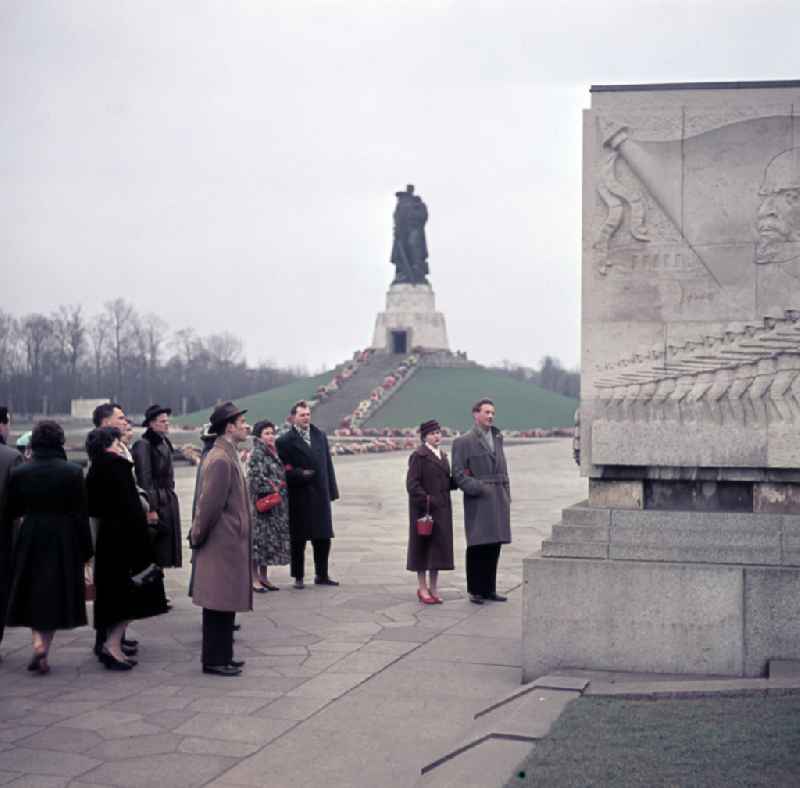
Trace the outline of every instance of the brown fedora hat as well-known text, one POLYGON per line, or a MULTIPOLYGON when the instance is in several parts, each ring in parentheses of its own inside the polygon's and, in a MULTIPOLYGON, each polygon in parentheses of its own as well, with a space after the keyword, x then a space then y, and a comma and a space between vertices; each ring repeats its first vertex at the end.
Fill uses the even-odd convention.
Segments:
POLYGON ((239 409, 232 401, 227 401, 217 406, 211 414, 209 419, 210 423, 209 432, 219 434, 219 428, 227 422, 238 417, 246 413, 248 409, 239 409))

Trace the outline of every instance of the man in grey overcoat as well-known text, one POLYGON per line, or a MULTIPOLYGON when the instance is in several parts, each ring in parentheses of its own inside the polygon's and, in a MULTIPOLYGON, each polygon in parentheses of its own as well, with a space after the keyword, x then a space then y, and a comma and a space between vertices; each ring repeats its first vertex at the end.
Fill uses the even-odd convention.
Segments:
POLYGON ((453 477, 464 495, 464 514, 467 545, 466 554, 467 589, 471 603, 482 604, 486 600, 502 602, 507 599, 496 592, 496 575, 501 546, 511 542, 510 516, 510 487, 501 431, 494 427, 495 407, 490 399, 481 399, 473 407, 474 428, 453 442, 453 477))
POLYGON ((7 407, 0 405, 0 643, 3 638, 8 597, 8 588, 11 577, 11 557, 13 538, 13 522, 5 519, 5 505, 8 480, 13 467, 22 462, 22 456, 19 451, 7 445, 8 436, 10 432, 11 418, 7 407))
POLYGON ((238 445, 248 438, 249 428, 244 418, 245 410, 240 410, 230 401, 218 406, 211 415, 210 431, 218 436, 204 461, 190 538, 191 545, 194 551, 191 595, 194 604, 203 607, 203 634, 202 661, 204 673, 226 676, 237 676, 245 662, 233 659, 233 632, 235 612, 252 610, 251 511, 244 470, 239 456, 238 445))

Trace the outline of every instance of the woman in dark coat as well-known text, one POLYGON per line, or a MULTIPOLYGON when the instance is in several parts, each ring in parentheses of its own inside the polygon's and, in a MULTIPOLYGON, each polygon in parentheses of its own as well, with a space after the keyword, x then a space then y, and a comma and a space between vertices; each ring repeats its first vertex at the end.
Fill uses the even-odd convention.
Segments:
POLYGON ((92 555, 92 543, 86 504, 86 494, 82 470, 78 465, 68 462, 63 448, 65 439, 63 429, 54 421, 42 421, 37 424, 31 437, 32 461, 15 467, 10 476, 5 516, 10 520, 22 517, 12 561, 13 568, 6 625, 31 627, 34 655, 27 669, 44 674, 49 670, 47 656, 55 631, 61 629, 70 629, 86 625, 84 567, 92 555))
POLYGON ((180 567, 182 563, 182 547, 178 498, 176 494, 172 456, 173 447, 167 436, 170 427, 169 416, 172 410, 155 404, 147 408, 143 425, 146 429, 142 436, 132 447, 137 484, 146 492, 150 506, 147 523, 155 533, 154 544, 157 564, 162 567, 180 567))
POLYGON ((146 516, 134 482, 132 464, 126 457, 120 442, 120 431, 111 427, 93 429, 86 438, 86 448, 92 463, 87 478, 89 513, 99 521, 96 546, 95 573, 96 599, 94 605, 94 624, 96 629, 105 631, 107 636, 99 659, 110 669, 128 670, 135 662, 125 659, 121 642, 127 624, 132 620, 150 617, 166 612, 167 608, 162 577, 145 584, 135 585, 131 579, 154 563, 154 553, 147 530, 146 516))
POLYGON ((438 570, 454 570, 452 508, 450 491, 455 488, 447 455, 439 446, 441 441, 441 427, 434 419, 422 424, 420 428, 422 443, 410 456, 406 484, 409 500, 409 538, 406 569, 417 572, 418 582, 417 597, 425 604, 434 604, 443 602, 437 593, 438 570), (427 512, 433 517, 433 528, 430 536, 418 536, 416 521, 427 512))
POLYGON ((275 444, 276 428, 271 421, 259 421, 253 429, 254 443, 248 464, 248 483, 253 506, 253 590, 261 594, 266 590, 278 590, 277 586, 269 582, 267 575, 268 565, 287 565, 290 561, 290 546, 288 492, 284 465, 278 456, 275 444), (258 500, 276 492, 280 494, 281 502, 266 512, 259 512, 256 506, 258 500))

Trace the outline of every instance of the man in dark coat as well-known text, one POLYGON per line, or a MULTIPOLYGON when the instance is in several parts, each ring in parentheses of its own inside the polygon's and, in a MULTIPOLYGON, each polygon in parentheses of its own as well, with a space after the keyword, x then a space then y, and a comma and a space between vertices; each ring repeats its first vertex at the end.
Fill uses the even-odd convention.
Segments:
POLYGON ((511 543, 510 514, 510 489, 507 465, 504 454, 502 433, 494 426, 495 406, 490 399, 481 399, 473 406, 472 413, 475 424, 472 430, 453 442, 453 473, 456 483, 464 495, 464 513, 467 544, 466 560, 467 589, 471 602, 482 605, 484 600, 505 601, 507 598, 496 593, 496 572, 502 543, 511 543))
POLYGON ((289 496, 289 510, 291 553, 291 574, 295 579, 295 588, 304 589, 304 571, 306 542, 310 539, 313 546, 316 584, 335 586, 340 584, 329 577, 328 566, 331 540, 334 536, 332 521, 331 502, 337 500, 339 495, 327 438, 324 432, 311 424, 311 412, 306 401, 299 401, 291 408, 292 428, 278 438, 276 445, 280 459, 285 464, 289 496))
POLYGON ((0 643, 4 634, 7 600, 11 569, 11 554, 13 539, 13 524, 10 519, 7 523, 4 518, 8 481, 12 468, 22 462, 22 455, 15 449, 7 445, 11 422, 11 417, 7 407, 0 405, 0 643))
POLYGON ((137 483, 146 493, 150 506, 147 523, 156 531, 154 545, 157 564, 162 567, 180 567, 182 563, 182 550, 179 505, 175 489, 173 462, 173 447, 167 436, 169 432, 171 409, 156 404, 147 408, 142 426, 146 428, 142 436, 132 448, 137 483))

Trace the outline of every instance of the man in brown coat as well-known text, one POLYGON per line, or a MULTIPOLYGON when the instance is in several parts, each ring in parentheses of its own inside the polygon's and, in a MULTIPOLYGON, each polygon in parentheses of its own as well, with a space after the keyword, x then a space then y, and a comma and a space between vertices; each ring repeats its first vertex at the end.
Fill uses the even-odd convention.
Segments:
POLYGON ((218 436, 203 463, 203 470, 190 539, 194 554, 194 569, 191 593, 194 604, 203 607, 203 632, 202 663, 204 672, 224 676, 237 676, 245 662, 233 659, 233 626, 236 611, 252 611, 251 536, 251 512, 244 471, 240 460, 237 445, 247 439, 249 428, 243 413, 230 401, 218 406, 210 416, 210 431, 218 436))

